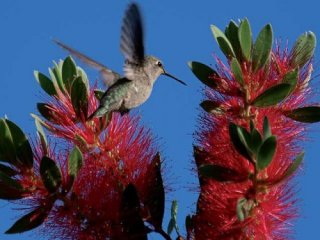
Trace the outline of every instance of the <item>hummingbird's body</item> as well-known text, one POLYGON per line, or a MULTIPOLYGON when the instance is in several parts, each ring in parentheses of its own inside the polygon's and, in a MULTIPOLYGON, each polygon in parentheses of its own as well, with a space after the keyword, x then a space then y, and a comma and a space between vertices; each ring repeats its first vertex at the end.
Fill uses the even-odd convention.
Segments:
POLYGON ((105 66, 99 63, 71 48, 58 41, 56 43, 86 63, 99 70, 103 79, 105 84, 109 87, 100 99, 100 103, 98 107, 88 118, 88 121, 95 117, 101 117, 118 110, 122 114, 126 113, 130 110, 139 106, 145 102, 150 96, 155 82, 160 75, 166 75, 174 79, 183 84, 186 84, 169 74, 166 73, 160 60, 156 57, 144 55, 143 30, 141 15, 138 6, 134 3, 129 5, 124 18, 122 27, 120 48, 125 57, 124 73, 123 77, 119 74, 111 70, 105 66))

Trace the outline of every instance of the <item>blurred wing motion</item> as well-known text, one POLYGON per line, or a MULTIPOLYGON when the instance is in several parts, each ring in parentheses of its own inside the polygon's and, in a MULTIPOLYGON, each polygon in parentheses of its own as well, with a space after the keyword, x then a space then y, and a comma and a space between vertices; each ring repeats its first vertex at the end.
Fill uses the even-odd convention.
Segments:
POLYGON ((142 65, 144 60, 143 25, 140 11, 137 5, 133 3, 134 4, 130 4, 125 14, 121 31, 120 48, 125 58, 126 62, 124 68, 124 73, 127 78, 132 80, 132 77, 133 69, 137 65, 142 65))
POLYGON ((72 55, 80 60, 84 63, 99 71, 101 75, 102 80, 105 85, 109 87, 113 85, 115 82, 121 78, 120 74, 117 73, 111 70, 102 64, 88 57, 74 49, 70 47, 55 39, 53 41, 72 55))

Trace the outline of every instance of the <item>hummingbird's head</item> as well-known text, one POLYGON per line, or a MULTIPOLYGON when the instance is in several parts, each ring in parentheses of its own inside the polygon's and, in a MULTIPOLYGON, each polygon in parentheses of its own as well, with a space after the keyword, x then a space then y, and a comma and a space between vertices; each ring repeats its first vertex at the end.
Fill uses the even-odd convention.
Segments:
POLYGON ((177 81, 182 84, 186 85, 187 84, 178 79, 172 75, 165 71, 164 67, 161 60, 153 56, 146 56, 145 59, 144 69, 145 71, 149 76, 153 84, 156 81, 160 75, 165 75, 177 81))

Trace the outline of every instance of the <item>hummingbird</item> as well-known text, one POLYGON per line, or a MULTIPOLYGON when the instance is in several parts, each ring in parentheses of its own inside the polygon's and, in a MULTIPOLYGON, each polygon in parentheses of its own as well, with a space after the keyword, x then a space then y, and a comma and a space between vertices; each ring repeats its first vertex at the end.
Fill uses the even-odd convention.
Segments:
POLYGON ((182 84, 186 85, 187 84, 165 71, 162 61, 158 57, 145 55, 144 44, 144 38, 143 23, 140 11, 138 5, 135 3, 131 3, 126 10, 121 29, 120 49, 125 59, 124 68, 123 66, 124 76, 123 76, 100 63, 90 58, 57 40, 54 40, 57 44, 86 64, 98 70, 104 83, 108 87, 102 96, 98 107, 87 119, 87 121, 91 120, 96 117, 108 116, 109 113, 116 112, 120 112, 122 115, 139 106, 145 102, 150 96, 155 82, 160 75, 165 75, 173 79, 182 84))

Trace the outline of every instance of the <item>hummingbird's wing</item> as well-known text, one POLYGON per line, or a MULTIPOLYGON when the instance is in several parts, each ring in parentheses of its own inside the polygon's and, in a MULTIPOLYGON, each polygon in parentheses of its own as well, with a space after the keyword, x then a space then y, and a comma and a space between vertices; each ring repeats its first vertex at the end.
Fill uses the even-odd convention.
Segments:
POLYGON ((122 77, 117 73, 111 70, 107 67, 100 63, 90 58, 74 49, 55 39, 53 41, 65 50, 69 52, 70 54, 74 56, 80 60, 84 63, 99 71, 103 82, 106 86, 110 87, 111 86, 122 77))
POLYGON ((144 54, 143 31, 143 27, 141 14, 137 4, 133 3, 129 5, 129 6, 126 12, 123 20, 123 24, 121 30, 121 37, 120 48, 125 57, 126 63, 124 68, 124 72, 127 79, 133 80, 131 76, 135 66, 142 65, 144 60, 144 54))

